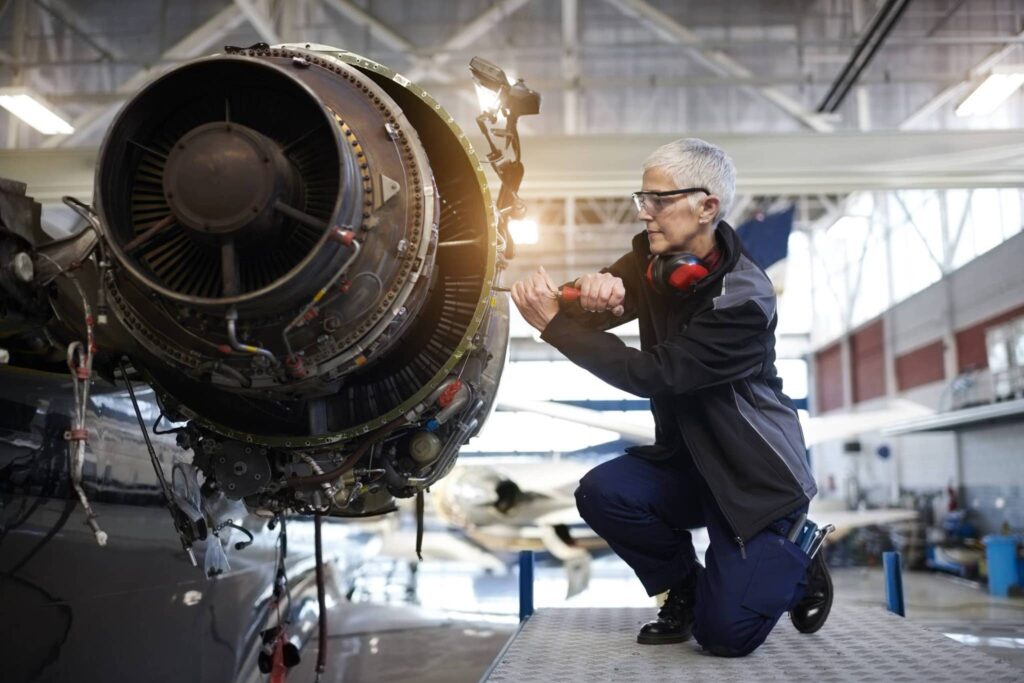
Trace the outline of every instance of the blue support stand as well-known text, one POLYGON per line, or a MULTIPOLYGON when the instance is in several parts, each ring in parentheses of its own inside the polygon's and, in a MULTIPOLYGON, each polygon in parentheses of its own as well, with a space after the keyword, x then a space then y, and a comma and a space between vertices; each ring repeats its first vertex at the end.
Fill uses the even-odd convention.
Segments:
POLYGON ((901 563, 900 552, 883 552, 883 559, 884 570, 886 581, 886 597, 888 610, 900 616, 905 618, 904 596, 901 569, 901 563))
POLYGON ((530 550, 524 550, 519 552, 519 616, 521 623, 529 618, 534 612, 534 552, 530 550))

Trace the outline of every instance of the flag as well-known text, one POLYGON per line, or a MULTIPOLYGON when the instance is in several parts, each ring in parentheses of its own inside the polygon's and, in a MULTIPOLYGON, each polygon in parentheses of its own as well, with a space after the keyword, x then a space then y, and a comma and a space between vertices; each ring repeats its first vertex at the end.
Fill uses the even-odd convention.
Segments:
POLYGON ((784 285, 785 273, 785 262, 788 252, 788 240, 794 223, 795 205, 782 212, 768 215, 760 212, 737 227, 736 232, 750 257, 768 273, 777 293, 781 294, 784 285))

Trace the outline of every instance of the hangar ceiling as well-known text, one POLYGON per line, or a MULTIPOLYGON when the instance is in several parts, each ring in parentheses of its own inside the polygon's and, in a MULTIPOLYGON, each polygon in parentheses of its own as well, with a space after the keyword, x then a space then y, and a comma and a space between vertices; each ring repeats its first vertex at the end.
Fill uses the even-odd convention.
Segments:
MULTIPOLYGON (((474 102, 464 67, 473 54, 486 55, 546 94, 543 116, 530 123, 537 134, 626 134, 688 130, 743 132, 815 131, 906 128, 966 128, 972 124, 955 118, 947 104, 961 96, 971 80, 1000 62, 1020 62, 1024 6, 1019 0, 772 0, 726 0, 719 2, 636 0, 461 0, 457 2, 381 0, 210 0, 130 2, 111 0, 7 0, 0 8, 0 56, 6 84, 31 84, 78 122, 76 135, 47 146, 95 142, 111 109, 144 80, 184 59, 217 50, 225 43, 308 41, 337 45, 389 64, 434 92, 461 120, 472 119, 474 102), (861 44, 876 48, 839 105, 827 98, 853 56, 868 57, 861 44)), ((1019 100, 1000 114, 1005 126, 1021 112, 1019 100)), ((34 147, 42 141, 22 132, 17 141, 34 147)))
POLYGON ((8 0, 0 3, 0 85, 28 87, 53 102, 77 129, 73 135, 45 137, 0 115, 0 140, 19 151, 2 155, 0 174, 27 178, 49 202, 66 192, 88 197, 92 157, 116 108, 141 84, 177 63, 233 45, 298 41, 336 45, 388 64, 432 91, 467 131, 475 131, 476 102, 465 65, 473 54, 491 59, 544 95, 542 115, 523 122, 526 195, 535 214, 552 218, 542 229, 557 237, 525 250, 511 274, 545 261, 567 276, 571 269, 610 261, 625 248, 634 221, 624 197, 639 181, 639 163, 653 146, 682 135, 698 135, 720 143, 738 159, 740 188, 731 219, 736 224, 750 212, 798 203, 798 229, 826 228, 840 216, 850 192, 901 188, 1020 187, 1023 147, 1007 129, 1018 128, 1024 116, 1024 98, 1018 93, 989 117, 958 118, 953 109, 993 68, 1024 63, 1024 0, 723 0, 719 2, 648 0, 243 0, 8 0), (599 220, 576 226, 577 205, 599 209, 599 220), (560 258, 547 250, 585 246, 586 253, 560 258))

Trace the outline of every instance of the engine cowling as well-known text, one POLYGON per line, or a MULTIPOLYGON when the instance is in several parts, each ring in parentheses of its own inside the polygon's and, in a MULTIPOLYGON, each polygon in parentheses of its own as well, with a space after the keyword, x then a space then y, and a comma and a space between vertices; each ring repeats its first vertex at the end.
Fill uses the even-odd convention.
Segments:
POLYGON ((460 446, 478 431, 491 407, 505 357, 508 334, 507 299, 491 291, 504 261, 496 216, 479 160, 451 116, 421 88, 381 65, 345 51, 314 45, 259 46, 191 61, 154 80, 131 99, 117 115, 102 144, 96 174, 99 308, 109 306, 113 316, 100 340, 130 356, 133 367, 153 386, 166 417, 189 424, 178 436, 214 487, 259 509, 317 509, 356 516, 390 509, 391 496, 409 496, 450 471, 460 446))

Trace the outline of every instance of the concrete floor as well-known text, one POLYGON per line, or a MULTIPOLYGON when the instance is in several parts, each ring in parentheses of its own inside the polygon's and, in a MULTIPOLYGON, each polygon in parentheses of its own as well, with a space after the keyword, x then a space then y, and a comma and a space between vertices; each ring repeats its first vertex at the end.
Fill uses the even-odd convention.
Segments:
MULTIPOLYGON (((375 561, 366 567, 352 588, 353 602, 332 611, 327 675, 325 681, 415 681, 427 683, 478 681, 516 628, 518 608, 518 580, 515 573, 495 574, 448 562, 423 562, 414 575, 406 562, 375 561)), ((907 618, 958 641, 1010 662, 1024 673, 1024 598, 993 598, 974 584, 944 575, 908 571, 904 576, 907 618)), ((613 556, 593 562, 589 588, 566 600, 567 579, 559 566, 538 566, 535 587, 536 607, 647 607, 654 616, 656 609, 626 565, 613 556)), ((845 568, 833 570, 837 611, 845 605, 884 605, 884 578, 880 569, 845 568)), ((313 642, 294 675, 296 680, 312 680, 315 646, 313 642)), ((790 628, 785 618, 777 628, 790 628)))

